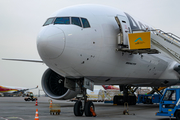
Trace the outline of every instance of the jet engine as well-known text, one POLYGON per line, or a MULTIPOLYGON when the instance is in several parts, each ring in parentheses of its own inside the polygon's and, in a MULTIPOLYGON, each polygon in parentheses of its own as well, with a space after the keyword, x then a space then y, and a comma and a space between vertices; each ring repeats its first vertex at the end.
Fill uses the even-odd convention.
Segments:
POLYGON ((44 91, 47 95, 53 99, 59 100, 64 99, 69 99, 73 98, 79 93, 81 92, 79 90, 75 91, 68 89, 64 87, 64 82, 65 78, 55 72, 50 69, 48 69, 44 72, 41 83, 42 85, 42 87, 44 91))

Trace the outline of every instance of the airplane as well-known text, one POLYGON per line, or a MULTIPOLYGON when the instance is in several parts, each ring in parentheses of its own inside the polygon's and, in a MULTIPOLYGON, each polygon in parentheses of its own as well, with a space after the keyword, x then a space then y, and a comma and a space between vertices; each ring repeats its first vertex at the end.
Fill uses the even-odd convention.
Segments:
POLYGON ((102 85, 102 87, 106 90, 119 90, 119 88, 111 85, 102 85))
MULTIPOLYGON (((136 104, 136 97, 128 96, 128 90, 129 86, 146 87, 152 87, 169 86, 177 84, 180 82, 180 64, 168 56, 164 51, 152 44, 148 44, 151 46, 147 49, 145 48, 141 48, 137 50, 130 50, 129 39, 128 34, 142 33, 145 32, 151 35, 157 35, 156 30, 148 24, 133 17, 127 13, 115 8, 101 5, 77 5, 60 9, 48 17, 41 29, 37 37, 37 50, 42 60, 38 61, 18 59, 13 59, 19 61, 36 62, 45 63, 49 68, 44 73, 41 81, 44 92, 50 97, 57 100, 64 99, 70 99, 78 96, 79 100, 74 105, 74 116, 82 116, 85 112, 85 116, 93 116, 89 108, 95 108, 93 103, 91 101, 87 101, 86 90, 87 89, 93 90, 93 85, 119 85, 123 94, 123 101, 126 102, 131 101, 136 104)), ((139 45, 144 44, 145 40, 140 37, 134 40, 135 44, 139 45)), ((7 61, 12 59, 3 59, 7 61)), ((118 97, 114 99, 117 101, 118 97)))
POLYGON ((0 93, 6 96, 12 94, 19 94, 17 93, 25 94, 26 91, 38 88, 38 86, 33 88, 26 88, 18 87, 8 86, 0 85, 0 93))

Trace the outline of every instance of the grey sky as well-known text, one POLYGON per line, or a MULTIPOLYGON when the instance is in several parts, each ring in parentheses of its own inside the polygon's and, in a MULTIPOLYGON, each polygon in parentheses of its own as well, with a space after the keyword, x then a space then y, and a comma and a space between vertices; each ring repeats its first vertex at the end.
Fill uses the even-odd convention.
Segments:
MULTIPOLYGON (((115 7, 124 11, 138 18, 155 27, 155 28, 159 28, 167 32, 171 32, 179 36, 180 36, 180 4, 180 0, 97 0, 62 0, 0 0, 0 58, 13 58, 36 59, 40 59, 37 52, 36 45, 36 37, 42 25, 48 17, 50 15, 54 12, 61 8, 73 5, 82 4, 101 4, 110 6, 115 7)), ((25 87, 34 87, 37 85, 41 86, 41 77, 43 73, 46 69, 46 65, 35 63, 18 62, 4 61, 0 60, 0 85, 14 86, 25 87)))

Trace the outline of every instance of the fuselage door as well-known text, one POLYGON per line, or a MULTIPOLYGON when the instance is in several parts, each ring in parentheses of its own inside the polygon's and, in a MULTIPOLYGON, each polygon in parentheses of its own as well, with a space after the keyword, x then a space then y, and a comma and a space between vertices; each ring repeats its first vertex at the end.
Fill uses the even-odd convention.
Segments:
POLYGON ((131 30, 130 29, 129 22, 127 18, 126 17, 121 15, 117 15, 115 18, 119 27, 120 31, 120 32, 118 36, 118 45, 121 45, 128 46, 128 32, 129 34, 131 30))

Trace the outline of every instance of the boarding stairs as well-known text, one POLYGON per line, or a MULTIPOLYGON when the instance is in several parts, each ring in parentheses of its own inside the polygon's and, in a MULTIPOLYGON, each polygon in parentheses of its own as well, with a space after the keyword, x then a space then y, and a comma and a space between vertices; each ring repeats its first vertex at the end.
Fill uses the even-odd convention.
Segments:
POLYGON ((180 63, 180 37, 177 36, 171 33, 167 33, 159 29, 156 29, 151 35, 151 44, 155 47, 156 47, 157 50, 165 53, 165 54, 169 56, 173 59, 179 63, 180 63))
MULTIPOLYGON (((145 30, 130 30, 130 27, 127 18, 126 18, 122 16, 118 15, 114 17, 119 27, 119 29, 120 33, 118 34, 117 39, 118 47, 115 49, 118 51, 127 52, 133 54, 145 54, 143 53, 150 54, 154 54, 163 53, 167 55, 171 58, 180 63, 180 37, 177 36, 171 33, 167 33, 159 29, 152 30, 148 30, 148 28, 145 30), (146 48, 140 49, 131 49, 130 46, 131 41, 130 43, 129 35, 132 33, 141 33, 144 32, 151 32, 150 39, 148 38, 151 42, 150 41, 151 47, 147 47, 147 50, 146 48)), ((139 48, 141 48, 140 46, 139 48)))

